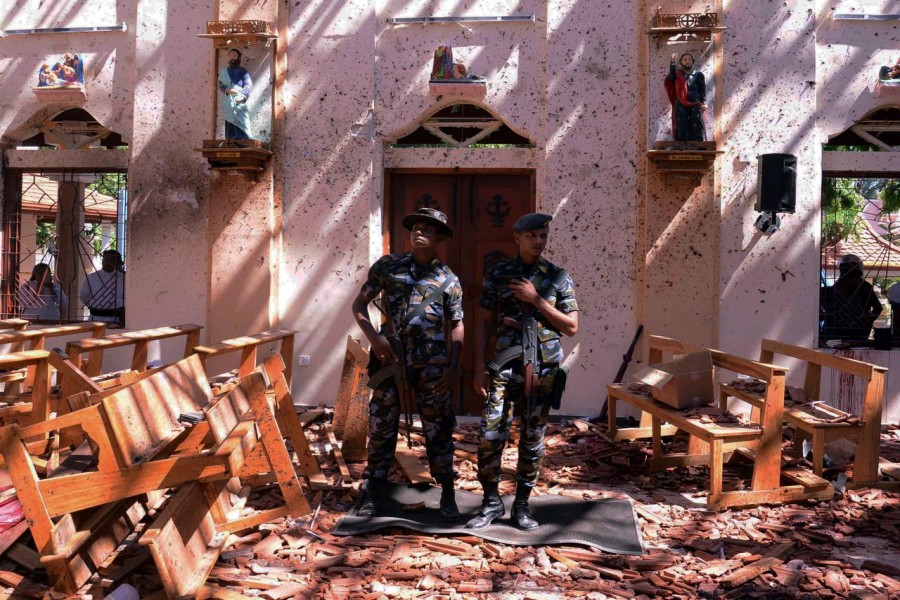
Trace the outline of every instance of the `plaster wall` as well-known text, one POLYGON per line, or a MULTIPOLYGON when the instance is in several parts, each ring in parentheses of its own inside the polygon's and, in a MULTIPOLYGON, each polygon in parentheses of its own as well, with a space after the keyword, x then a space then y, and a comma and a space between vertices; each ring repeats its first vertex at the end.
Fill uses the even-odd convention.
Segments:
MULTIPOLYGON (((129 139, 132 126, 133 91, 135 86, 135 50, 136 30, 132 27, 126 32, 12 35, 0 37, 0 78, 3 82, 3 92, 0 96, 0 130, 4 137, 28 138, 34 133, 33 126, 76 104, 45 104, 40 102, 30 88, 37 85, 37 72, 43 62, 58 61, 65 53, 80 53, 85 61, 84 77, 88 100, 82 107, 92 114, 99 122, 129 139)), ((22 0, 0 7, 0 30, 64 27, 80 27, 104 25, 134 24, 137 14, 136 3, 120 3, 113 0, 64 0, 50 3, 37 0, 22 0)))
POLYGON ((289 77, 286 91, 288 143, 285 162, 297 167, 285 173, 284 258, 281 290, 282 324, 299 329, 298 353, 311 354, 314 369, 295 369, 295 397, 304 402, 333 400, 347 333, 359 336, 348 309, 371 263, 382 254, 383 166, 439 169, 470 168, 535 168, 537 184, 537 210, 556 215, 547 256, 572 272, 578 293, 582 331, 566 343, 573 371, 565 411, 595 413, 602 401, 596 382, 612 378, 623 350, 622 340, 632 335, 636 185, 633 130, 638 124, 630 103, 623 102, 609 63, 636 52, 637 20, 629 7, 612 8, 609 17, 598 21, 592 4, 573 2, 483 2, 445 3, 381 2, 373 8, 367 3, 323 3, 292 9, 288 63, 304 65, 289 77), (535 143, 535 149, 496 150, 384 149, 385 142, 404 134, 433 111, 460 98, 430 96, 428 85, 434 47, 444 42, 454 45, 454 59, 489 81, 486 96, 476 101, 535 143), (391 26, 386 20, 396 16, 534 14, 536 22, 391 26), (627 122, 627 127, 611 127, 612 118, 627 122))
MULTIPOLYGON (((661 173, 642 156, 656 141, 671 140, 671 111, 663 83, 668 71, 672 53, 691 53, 706 79, 708 108, 705 121, 708 142, 718 140, 714 117, 720 84, 715 75, 716 45, 695 40, 675 41, 649 36, 642 30, 638 39, 644 50, 636 71, 649 74, 640 83, 641 132, 647 131, 634 158, 646 166, 641 174, 641 203, 638 213, 640 235, 636 256, 639 272, 635 293, 639 306, 638 317, 648 333, 668 336, 698 344, 715 346, 717 342, 720 304, 717 285, 720 262, 719 254, 721 215, 718 178, 713 168, 705 173, 661 173)), ((666 2, 659 10, 664 13, 705 12, 707 2, 666 2)), ((643 2, 642 25, 648 29, 660 3, 643 2)), ((634 369, 643 366, 646 344, 633 365, 634 369)))
POLYGON ((205 32, 205 23, 215 11, 213 1, 178 3, 155 1, 140 1, 136 18, 135 84, 133 105, 134 123, 131 141, 132 161, 129 170, 130 201, 128 278, 126 286, 127 324, 132 330, 168 324, 189 323, 207 324, 209 261, 204 242, 208 225, 208 176, 204 161, 194 149, 209 133, 211 105, 198 98, 198 90, 209 90, 214 71, 210 43, 196 35, 205 32))

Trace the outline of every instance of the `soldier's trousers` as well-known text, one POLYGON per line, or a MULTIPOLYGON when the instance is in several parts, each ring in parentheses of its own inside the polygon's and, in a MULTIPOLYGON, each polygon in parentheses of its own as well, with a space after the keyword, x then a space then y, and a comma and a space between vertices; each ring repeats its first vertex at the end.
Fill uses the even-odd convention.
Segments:
MULTIPOLYGON (((452 397, 450 393, 436 395, 432 390, 442 377, 444 367, 437 365, 429 365, 423 368, 409 368, 408 372, 411 382, 417 382, 415 394, 416 405, 423 424, 427 455, 431 473, 435 480, 441 481, 454 475, 453 466, 454 444, 453 435, 457 421, 452 406, 452 397)), ((398 391, 391 378, 390 383, 375 390, 369 406, 370 411, 367 470, 370 478, 386 478, 395 455, 401 409, 398 391)))
POLYGON ((501 463, 502 453, 508 439, 516 401, 521 404, 521 432, 518 451, 517 482, 532 487, 537 481, 545 450, 544 439, 550 406, 555 365, 544 366, 541 371, 537 401, 530 408, 525 400, 521 362, 515 363, 501 370, 491 378, 489 393, 485 403, 481 423, 481 437, 478 452, 478 478, 482 483, 499 481, 501 476, 501 463))

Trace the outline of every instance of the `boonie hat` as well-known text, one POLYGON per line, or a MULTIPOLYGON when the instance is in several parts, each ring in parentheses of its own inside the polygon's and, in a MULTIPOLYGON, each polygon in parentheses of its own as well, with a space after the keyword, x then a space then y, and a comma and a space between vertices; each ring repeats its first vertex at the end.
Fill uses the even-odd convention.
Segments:
POLYGON ((450 238, 454 237, 454 233, 451 227, 447 224, 448 219, 446 214, 438 210, 429 208, 420 208, 414 213, 404 216, 402 220, 402 224, 407 230, 411 230, 414 223, 419 222, 426 222, 435 226, 440 233, 450 238))

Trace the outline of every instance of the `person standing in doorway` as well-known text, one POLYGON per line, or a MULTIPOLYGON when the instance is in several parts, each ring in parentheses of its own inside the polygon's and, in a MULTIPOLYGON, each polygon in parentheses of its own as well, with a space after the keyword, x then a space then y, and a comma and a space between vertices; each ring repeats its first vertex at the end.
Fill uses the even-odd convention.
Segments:
POLYGON ((578 311, 572 279, 566 271, 543 258, 549 234, 550 215, 531 213, 520 217, 513 226, 517 255, 492 267, 485 276, 480 300, 482 329, 482 338, 476 348, 476 365, 483 368, 474 379, 474 392, 486 397, 481 423, 481 437, 478 452, 478 478, 484 490, 484 498, 478 514, 466 523, 468 528, 481 529, 504 515, 505 511, 498 489, 501 473, 501 456, 509 436, 515 403, 521 403, 521 433, 519 442, 515 497, 511 515, 512 524, 522 530, 537 528, 539 524, 530 513, 527 501, 537 481, 544 454, 544 438, 548 416, 555 394, 561 393, 558 377, 563 377, 561 335, 573 336, 578 330, 578 311), (537 360, 528 370, 537 375, 537 390, 526 390, 523 336, 524 318, 534 318, 534 343, 538 345, 537 360), (505 364, 487 364, 491 336, 496 338, 493 361, 506 350, 518 346, 523 349, 523 354, 505 364))

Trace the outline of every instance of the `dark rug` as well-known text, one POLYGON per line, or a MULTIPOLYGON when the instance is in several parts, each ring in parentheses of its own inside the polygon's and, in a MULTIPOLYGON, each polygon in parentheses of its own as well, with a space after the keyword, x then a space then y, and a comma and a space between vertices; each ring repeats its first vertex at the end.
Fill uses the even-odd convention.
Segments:
POLYGON ((472 535, 495 542, 519 546, 530 546, 576 544, 591 546, 610 553, 633 555, 644 554, 644 549, 632 501, 619 499, 606 499, 586 501, 553 495, 532 496, 529 504, 532 514, 542 526, 529 531, 522 531, 510 525, 508 519, 513 499, 512 495, 503 497, 506 513, 505 517, 480 530, 466 529, 465 522, 476 514, 482 499, 482 495, 456 490, 456 498, 462 517, 458 523, 447 523, 439 520, 438 511, 441 489, 430 485, 420 486, 391 483, 385 489, 384 515, 372 518, 355 516, 355 508, 342 518, 331 533, 340 536, 358 535, 389 527, 400 527, 431 534, 445 534, 472 535), (416 510, 407 509, 422 502, 426 507, 416 510))

